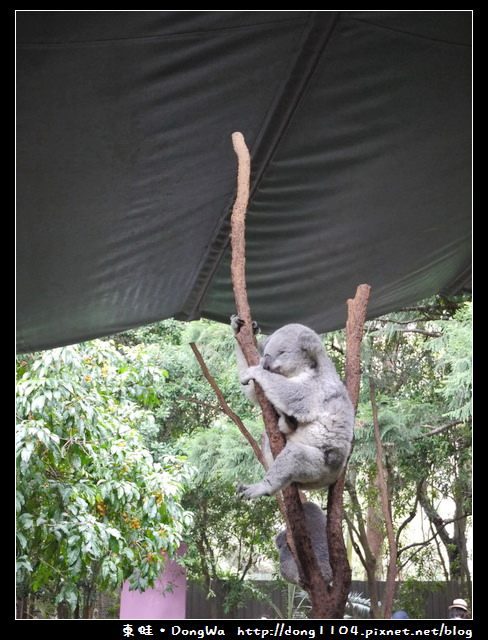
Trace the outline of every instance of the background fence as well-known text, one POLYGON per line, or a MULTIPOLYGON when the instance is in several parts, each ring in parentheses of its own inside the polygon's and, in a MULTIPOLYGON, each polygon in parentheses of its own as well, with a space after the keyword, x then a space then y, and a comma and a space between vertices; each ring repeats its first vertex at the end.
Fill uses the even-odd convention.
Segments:
MULTIPOLYGON (((208 600, 204 591, 198 584, 188 583, 187 588, 186 619, 258 619, 263 617, 274 619, 279 617, 276 610, 270 605, 270 601, 286 616, 287 594, 286 587, 282 589, 276 588, 276 583, 270 582, 256 582, 255 584, 268 594, 268 600, 263 602, 255 598, 248 598, 242 606, 229 613, 224 612, 222 606, 223 599, 222 595, 208 600)), ((425 619, 447 619, 449 606, 455 598, 461 597, 466 598, 460 586, 454 582, 444 583, 442 590, 435 590, 433 583, 424 582, 423 586, 425 619)), ((119 612, 120 596, 115 595, 99 594, 94 618, 119 618, 119 612)), ((350 592, 360 594, 366 599, 368 596, 368 582, 352 581, 350 592)), ((384 582, 379 582, 379 592, 381 597, 384 591, 384 582)))
MULTIPOLYGON (((186 613, 186 619, 232 618, 237 619, 258 619, 262 617, 278 618, 276 611, 270 604, 270 599, 279 610, 285 614, 287 601, 286 589, 276 589, 276 583, 259 582, 255 584, 264 590, 268 590, 269 600, 264 602, 254 598, 248 598, 243 606, 236 608, 232 613, 224 613, 222 606, 222 597, 213 598, 211 603, 199 585, 189 583, 188 587, 186 613)), ((425 588, 425 619, 448 619, 448 608, 454 598, 466 596, 461 593, 460 586, 456 583, 444 583, 444 589, 436 590, 433 585, 429 588, 430 583, 424 583, 425 588)), ((352 581, 350 592, 358 593, 367 599, 368 595, 368 582, 352 581)), ((379 588, 380 598, 384 589, 384 582, 379 582, 379 588)))

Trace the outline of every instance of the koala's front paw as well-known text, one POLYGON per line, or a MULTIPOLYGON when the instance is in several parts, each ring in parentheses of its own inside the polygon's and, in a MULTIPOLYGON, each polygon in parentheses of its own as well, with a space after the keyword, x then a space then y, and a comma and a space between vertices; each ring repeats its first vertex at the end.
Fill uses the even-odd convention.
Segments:
POLYGON ((250 485, 240 485, 237 490, 241 493, 242 497, 250 500, 255 499, 264 495, 269 495, 266 490, 261 483, 250 485))
POLYGON ((261 369, 260 365, 256 365, 248 368, 240 377, 240 381, 242 385, 248 385, 252 381, 257 379, 261 369))
POLYGON ((232 314, 230 318, 230 324, 234 334, 237 334, 242 326, 243 326, 244 322, 240 317, 235 314, 232 314))
MULTIPOLYGON (((244 324, 244 320, 234 313, 230 318, 230 322, 232 330, 236 335, 240 330, 244 324)), ((261 332, 260 331, 257 321, 252 321, 253 334, 256 335, 261 332)))

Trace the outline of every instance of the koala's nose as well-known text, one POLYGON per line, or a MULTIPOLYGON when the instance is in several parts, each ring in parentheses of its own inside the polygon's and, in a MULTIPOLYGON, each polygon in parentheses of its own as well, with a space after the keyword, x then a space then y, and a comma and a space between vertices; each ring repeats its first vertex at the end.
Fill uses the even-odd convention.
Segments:
POLYGON ((262 367, 266 370, 270 371, 271 369, 271 362, 272 360, 270 355, 264 355, 262 361, 262 367))

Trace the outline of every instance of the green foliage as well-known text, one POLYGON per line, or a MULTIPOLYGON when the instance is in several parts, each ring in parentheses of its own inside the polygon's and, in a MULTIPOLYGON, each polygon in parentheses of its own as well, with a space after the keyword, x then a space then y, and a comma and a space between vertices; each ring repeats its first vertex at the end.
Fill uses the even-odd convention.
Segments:
POLYGON ((194 524, 185 537, 188 547, 185 563, 189 579, 205 583, 209 599, 215 594, 222 598, 226 610, 232 610, 253 585, 244 579, 261 559, 275 556, 274 536, 277 532, 276 503, 273 499, 252 504, 242 500, 236 492, 236 486, 244 480, 253 481, 262 472, 251 448, 236 426, 221 411, 214 391, 204 376, 189 343, 195 341, 211 374, 234 411, 242 418, 258 440, 263 428, 259 413, 247 400, 241 390, 236 371, 235 354, 235 341, 229 326, 203 320, 174 327, 174 321, 166 321, 153 326, 152 331, 138 330, 115 338, 133 345, 143 336, 152 363, 163 362, 167 373, 165 384, 158 387, 160 405, 153 411, 159 427, 158 441, 170 442, 174 451, 183 452, 197 471, 183 504, 194 514, 194 524))
POLYGON ((346 606, 346 618, 362 619, 366 619, 370 617, 371 609, 371 603, 369 598, 364 597, 362 593, 353 591, 349 594, 346 606))
MULTIPOLYGON (((196 483, 210 482, 232 484, 240 483, 245 479, 250 482, 257 481, 262 469, 248 443, 235 424, 226 419, 220 418, 208 429, 198 429, 190 437, 180 438, 179 443, 184 448, 189 460, 198 470, 196 478, 196 483)), ((254 425, 246 424, 259 443, 262 429, 261 425, 254 425)))
POLYGON ((257 587, 251 581, 247 581, 230 572, 227 576, 223 576, 219 578, 220 583, 222 587, 223 609, 224 613, 229 614, 235 611, 244 605, 247 599, 254 598, 261 600, 265 600, 267 595, 257 587))
MULTIPOLYGON (((246 440, 221 410, 214 392, 204 377, 188 342, 195 341, 211 373, 229 404, 259 441, 262 426, 260 412, 248 402, 241 390, 236 371, 234 338, 228 326, 207 321, 184 323, 169 320, 102 340, 18 358, 17 497, 18 519, 18 593, 33 596, 42 607, 64 604, 74 616, 86 609, 95 589, 111 589, 127 577, 134 589, 145 590, 164 564, 163 548, 171 556, 183 538, 189 546, 185 560, 189 578, 205 582, 209 598, 216 592, 230 612, 238 606, 250 586, 248 579, 259 566, 269 573, 276 569, 276 550, 272 539, 283 526, 274 498, 247 503, 236 496, 236 484, 255 481, 263 472, 246 440)), ((415 508, 419 481, 425 479, 433 503, 448 495, 469 510, 471 361, 471 305, 438 299, 369 323, 363 344, 364 379, 361 392, 355 446, 350 468, 362 507, 378 505, 376 466, 368 376, 374 377, 389 491, 397 527, 415 508), (445 424, 447 417, 466 421, 429 438, 426 433, 445 424)), ((344 372, 344 335, 337 331, 324 337, 324 342, 340 373, 344 372)), ((424 576, 436 565, 434 545, 429 551, 416 548, 410 559, 424 576)))
POLYGON ((426 604, 431 593, 442 590, 445 586, 442 582, 434 581, 419 580, 414 578, 408 578, 399 585, 398 594, 394 606, 394 610, 405 610, 411 619, 422 619, 426 617, 426 604))
POLYGON ((96 589, 111 590, 128 578, 132 589, 143 590, 153 583, 164 564, 166 555, 173 556, 192 517, 180 504, 192 470, 182 458, 164 455, 156 462, 144 441, 143 433, 153 433, 154 416, 147 407, 156 405, 153 388, 166 374, 149 364, 147 356, 141 349, 117 349, 113 343, 95 342, 46 351, 41 354, 19 357, 17 395, 17 512, 18 583, 21 592, 39 594, 57 606, 63 603, 72 613, 89 606, 89 595, 96 589))
POLYGON ((451 321, 443 323, 442 334, 437 340, 431 341, 429 348, 439 357, 437 369, 443 373, 443 378, 440 389, 440 393, 448 405, 447 415, 453 418, 467 421, 471 418, 472 410, 471 402, 472 396, 472 303, 465 303, 455 314, 451 321))
MULTIPOLYGON (((374 439, 369 377, 373 378, 383 452, 383 462, 394 523, 399 535, 399 563, 406 575, 443 576, 447 562, 445 557, 454 557, 444 537, 444 557, 439 559, 440 540, 434 538, 431 531, 413 533, 404 528, 420 508, 420 495, 422 499, 422 510, 434 527, 439 518, 437 510, 442 501, 444 511, 449 504, 452 513, 451 517, 456 523, 456 532, 453 540, 467 567, 464 534, 470 509, 471 443, 471 306, 470 302, 440 299, 432 299, 407 310, 368 322, 363 343, 364 375, 355 431, 355 446, 349 469, 349 477, 362 507, 375 512, 382 521, 378 506, 376 444, 374 439)), ((358 520, 358 505, 355 501, 349 511, 352 518, 358 520)), ((360 538, 363 549, 368 547, 369 539, 365 533, 360 538)), ((449 566, 450 575, 454 574, 456 568, 452 560, 449 566)))
POLYGON ((192 490, 186 494, 185 505, 194 512, 193 526, 187 537, 189 551, 187 564, 190 578, 208 585, 218 583, 222 586, 227 606, 232 607, 230 603, 242 589, 248 589, 250 585, 239 585, 250 571, 259 561, 276 555, 273 541, 278 529, 277 503, 274 499, 258 501, 251 503, 242 500, 235 488, 248 468, 248 478, 260 472, 250 448, 234 426, 220 424, 210 429, 193 434, 188 441, 188 460, 199 467, 192 490))

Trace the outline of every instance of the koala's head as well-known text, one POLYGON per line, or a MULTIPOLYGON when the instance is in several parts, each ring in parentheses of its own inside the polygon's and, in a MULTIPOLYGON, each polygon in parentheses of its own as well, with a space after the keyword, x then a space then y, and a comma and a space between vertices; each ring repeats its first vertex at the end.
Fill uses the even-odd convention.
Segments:
POLYGON ((286 377, 294 377, 303 372, 317 368, 322 360, 327 357, 325 350, 317 334, 306 326, 298 324, 288 324, 279 329, 263 342, 261 364, 263 368, 286 377))
POLYGON ((279 551, 280 550, 287 546, 286 534, 286 530, 282 530, 279 534, 276 535, 275 540, 275 544, 279 551))

